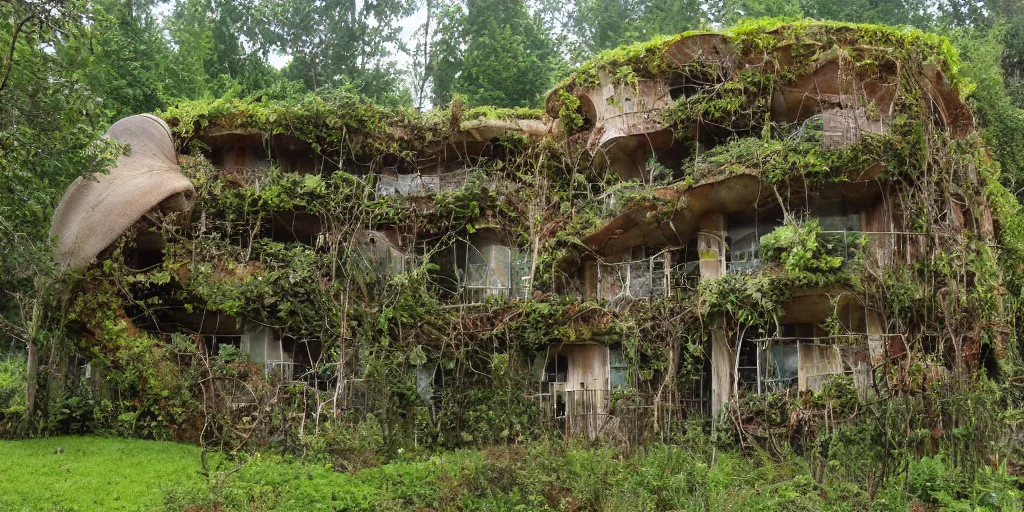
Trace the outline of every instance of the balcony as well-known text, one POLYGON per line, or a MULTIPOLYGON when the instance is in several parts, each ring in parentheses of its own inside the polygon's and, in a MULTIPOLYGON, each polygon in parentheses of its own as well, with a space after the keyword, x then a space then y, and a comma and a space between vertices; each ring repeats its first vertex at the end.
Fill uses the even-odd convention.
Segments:
POLYGON ((423 197, 440 193, 460 190, 468 184, 477 183, 487 188, 495 188, 498 180, 492 177, 488 177, 478 170, 461 170, 439 174, 407 174, 383 173, 374 175, 375 187, 376 194, 380 197, 389 196, 423 197))
POLYGON ((687 254, 686 248, 677 248, 663 249, 648 257, 643 257, 647 251, 644 247, 636 247, 631 251, 630 258, 626 261, 610 263, 598 260, 595 265, 596 283, 587 287, 591 298, 617 303, 630 299, 649 299, 672 296, 696 291, 700 278, 699 258, 692 254, 687 254))
MULTIPOLYGON (((882 267, 897 261, 908 263, 915 261, 929 251, 928 245, 933 234, 922 232, 892 231, 866 231, 845 230, 841 231, 818 231, 818 243, 823 247, 825 256, 841 257, 845 264, 853 261, 869 259, 882 267)), ((746 241, 734 242, 730 248, 730 256, 726 263, 726 269, 728 273, 750 272, 759 269, 764 261, 759 238, 755 241, 746 241)))
POLYGON ((532 261, 530 253, 521 251, 509 244, 503 233, 490 228, 482 228, 467 239, 458 241, 453 247, 453 259, 446 259, 448 271, 442 271, 434 276, 439 288, 455 294, 460 304, 481 304, 493 297, 504 300, 523 299, 528 297, 531 287, 531 273, 532 261))
POLYGON ((835 377, 844 375, 852 377, 856 388, 864 398, 871 387, 873 370, 867 342, 868 334, 844 334, 846 335, 769 337, 745 340, 741 348, 736 369, 740 387, 759 394, 813 391, 820 391, 828 381, 835 377))

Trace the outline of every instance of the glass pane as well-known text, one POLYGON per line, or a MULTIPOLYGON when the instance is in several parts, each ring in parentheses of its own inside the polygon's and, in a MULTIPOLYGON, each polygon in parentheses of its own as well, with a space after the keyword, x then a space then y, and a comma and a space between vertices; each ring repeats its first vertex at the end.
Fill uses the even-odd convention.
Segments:
POLYGON ((433 388, 434 379, 437 368, 437 362, 420 365, 416 369, 416 381, 417 393, 424 401, 429 403, 434 394, 434 386, 433 388))
POLYGON ((435 193, 440 191, 440 177, 436 175, 431 176, 421 176, 421 184, 422 190, 435 193))
POLYGON ((798 359, 797 345, 794 343, 786 343, 772 346, 770 352, 772 360, 771 367, 774 371, 769 374, 769 378, 775 378, 785 385, 797 378, 798 372, 798 359))
POLYGON ((629 264, 629 295, 638 298, 646 298, 651 296, 652 286, 652 278, 649 261, 644 261, 629 264))
POLYGON ((509 247, 501 246, 489 246, 487 249, 489 253, 490 269, 489 281, 488 286, 494 288, 509 288, 511 284, 510 274, 511 260, 511 251, 509 247))
POLYGON ((609 363, 611 368, 626 368, 626 363, 623 356, 622 350, 619 348, 609 349, 609 363))
POLYGON ((254 330, 246 333, 247 350, 251 360, 257 362, 262 362, 267 360, 267 336, 265 331, 261 329, 259 330, 254 330))
POLYGON ((628 385, 627 378, 627 368, 616 368, 614 367, 610 369, 610 385, 612 390, 619 388, 625 387, 628 385))
POLYGON ((479 249, 471 245, 467 245, 467 260, 465 284, 468 287, 482 287, 486 286, 487 274, 487 260, 479 249))

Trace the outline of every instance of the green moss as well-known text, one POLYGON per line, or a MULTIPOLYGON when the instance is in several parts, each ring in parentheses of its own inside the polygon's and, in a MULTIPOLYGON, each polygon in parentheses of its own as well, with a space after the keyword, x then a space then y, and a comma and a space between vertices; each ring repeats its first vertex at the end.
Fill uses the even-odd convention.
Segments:
POLYGON ((542 110, 522 107, 514 108, 503 108, 497 107, 483 106, 469 109, 464 112, 462 116, 463 120, 487 119, 502 120, 542 120, 545 115, 542 110))
POLYGON ((726 127, 735 131, 751 129, 763 125, 769 118, 770 104, 774 82, 774 76, 753 68, 741 71, 735 79, 727 80, 721 69, 709 69, 705 64, 694 64, 686 67, 683 72, 689 82, 702 85, 696 94, 679 99, 669 108, 662 112, 662 120, 676 131, 677 136, 683 132, 687 132, 691 125, 697 123, 715 127, 726 127))
MULTIPOLYGON (((947 38, 913 28, 810 20, 792 21, 769 19, 744 20, 727 30, 719 32, 735 49, 739 56, 741 72, 745 66, 763 66, 751 63, 772 62, 781 59, 777 52, 783 47, 792 44, 792 62, 786 68, 765 70, 777 74, 784 82, 800 75, 800 70, 810 70, 813 62, 832 58, 835 49, 843 47, 865 74, 879 64, 878 58, 906 64, 938 64, 954 87, 964 97, 973 87, 960 73, 961 62, 957 52, 947 38)), ((553 90, 566 90, 574 95, 600 85, 599 73, 606 72, 619 83, 632 83, 640 79, 652 78, 676 70, 666 56, 667 51, 683 38, 709 32, 694 31, 672 36, 659 36, 651 40, 605 51, 580 66, 553 90)))
POLYGON ((673 36, 660 35, 651 40, 632 44, 604 51, 582 65, 555 87, 555 90, 562 89, 590 88, 600 85, 599 73, 603 71, 613 75, 624 76, 627 71, 639 77, 648 78, 668 70, 668 64, 664 57, 665 52, 672 44, 685 37, 702 33, 698 31, 693 31, 673 36))
POLYGON ((861 141, 842 149, 827 149, 818 141, 795 138, 769 138, 745 137, 717 146, 703 154, 699 160, 686 168, 685 174, 693 177, 696 182, 731 174, 754 173, 767 182, 778 185, 797 183, 801 186, 808 185, 816 189, 825 184, 856 180, 872 166, 880 164, 891 174, 905 173, 911 176, 918 170, 897 164, 908 161, 908 153, 911 147, 905 138, 891 133, 883 136, 865 134, 861 141))
POLYGON ((559 111, 559 117, 566 135, 572 135, 584 127, 584 119, 580 100, 576 97, 561 89, 557 94, 562 106, 559 111))
POLYGON ((788 219, 786 224, 761 237, 760 243, 762 258, 767 262, 781 264, 788 274, 798 277, 813 274, 825 275, 836 272, 843 266, 845 255, 832 254, 832 247, 823 235, 822 230, 817 220, 812 219, 801 224, 788 219))

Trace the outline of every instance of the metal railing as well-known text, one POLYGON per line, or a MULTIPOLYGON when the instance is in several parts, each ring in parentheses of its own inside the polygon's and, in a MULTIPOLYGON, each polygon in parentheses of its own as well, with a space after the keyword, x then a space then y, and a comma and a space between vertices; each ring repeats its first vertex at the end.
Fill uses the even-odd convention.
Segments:
POLYGON ((472 181, 477 180, 483 185, 489 188, 495 188, 498 182, 496 178, 484 175, 481 171, 473 169, 429 175, 415 174, 398 174, 394 175, 374 174, 375 192, 380 196, 411 196, 415 197, 424 196, 445 192, 460 190, 472 181))
POLYGON ((276 379, 284 381, 291 381, 295 379, 296 373, 296 363, 289 361, 264 361, 264 371, 267 376, 276 379))
MULTIPOLYGON (((819 240, 824 246, 825 255, 842 257, 844 263, 863 258, 868 254, 885 263, 897 256, 913 259, 910 255, 916 252, 923 252, 922 241, 932 234, 921 232, 876 232, 848 230, 849 231, 819 231, 819 240)), ((759 240, 752 249, 730 254, 731 258, 726 264, 726 272, 731 273, 753 271, 759 268, 764 262, 760 249, 759 240)))
POLYGON ((737 365, 737 371, 742 386, 758 393, 779 393, 798 385, 803 390, 820 390, 831 378, 842 375, 853 376, 857 390, 866 391, 870 385, 872 368, 867 343, 868 334, 856 334, 834 335, 816 337, 807 336, 791 337, 774 337, 746 340, 756 344, 755 366, 737 365), (801 347, 816 347, 812 357, 804 358, 806 351, 801 351, 801 347), (787 355, 781 350, 774 350, 778 347, 792 347, 787 355))
POLYGON ((480 304, 486 302, 487 298, 495 297, 505 299, 513 299, 512 287, 498 287, 476 286, 464 285, 462 288, 461 299, 464 304, 480 304))
POLYGON ((696 290, 700 280, 699 261, 674 262, 670 255, 679 251, 675 248, 662 249, 655 255, 642 259, 613 263, 597 262, 597 286, 595 292, 595 299, 615 302, 626 299, 648 299, 677 294, 696 290))
POLYGON ((603 389, 589 389, 567 390, 551 385, 557 383, 549 383, 542 392, 537 395, 543 416, 554 421, 556 427, 567 435, 585 435, 592 439, 599 435, 608 419, 610 391, 603 389))

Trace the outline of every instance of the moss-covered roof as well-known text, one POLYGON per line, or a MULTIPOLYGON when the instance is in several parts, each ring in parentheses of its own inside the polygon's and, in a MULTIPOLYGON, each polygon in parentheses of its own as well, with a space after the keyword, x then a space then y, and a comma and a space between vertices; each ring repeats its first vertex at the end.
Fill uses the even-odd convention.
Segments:
MULTIPOLYGON (((811 20, 795 21, 784 21, 773 19, 758 19, 743 22, 727 30, 717 32, 693 31, 671 36, 659 36, 651 40, 604 51, 579 67, 549 92, 547 113, 557 116, 558 91, 572 91, 594 87, 600 83, 599 73, 605 72, 619 79, 651 78, 669 70, 676 64, 669 56, 682 41, 700 36, 717 35, 725 39, 741 59, 773 57, 772 52, 791 44, 813 44, 825 48, 854 46, 884 50, 900 61, 919 64, 937 64, 953 87, 963 95, 970 91, 971 87, 959 73, 960 56, 946 37, 905 26, 896 27, 811 20)), ((820 56, 815 52, 802 57, 810 61, 820 56)))

